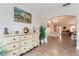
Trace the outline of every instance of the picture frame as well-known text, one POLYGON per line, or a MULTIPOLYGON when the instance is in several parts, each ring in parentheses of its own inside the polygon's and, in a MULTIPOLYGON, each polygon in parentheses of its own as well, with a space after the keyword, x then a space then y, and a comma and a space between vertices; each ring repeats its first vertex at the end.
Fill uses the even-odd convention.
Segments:
POLYGON ((29 13, 17 7, 14 7, 14 21, 19 22, 30 24, 31 24, 31 20, 32 16, 31 13, 29 13))

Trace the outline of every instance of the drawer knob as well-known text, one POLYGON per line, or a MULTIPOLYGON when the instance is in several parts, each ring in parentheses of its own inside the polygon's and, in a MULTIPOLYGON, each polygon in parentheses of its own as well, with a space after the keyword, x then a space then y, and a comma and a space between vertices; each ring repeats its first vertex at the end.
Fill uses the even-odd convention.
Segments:
POLYGON ((26 44, 26 42, 23 43, 26 44))
POLYGON ((15 53, 12 54, 15 55, 15 53))
POLYGON ((15 48, 17 46, 12 46, 15 48))
POLYGON ((26 38, 25 35, 24 38, 26 38))
POLYGON ((16 38, 12 39, 15 40, 15 39, 16 38))
POLYGON ((25 47, 24 49, 26 49, 25 47))

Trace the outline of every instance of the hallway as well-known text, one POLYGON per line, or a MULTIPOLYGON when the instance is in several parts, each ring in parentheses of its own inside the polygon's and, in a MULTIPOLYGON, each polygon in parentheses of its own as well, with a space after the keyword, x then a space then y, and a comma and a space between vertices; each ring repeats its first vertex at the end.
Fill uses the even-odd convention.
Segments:
POLYGON ((48 38, 48 42, 47 45, 44 44, 34 49, 29 52, 28 52, 23 56, 79 56, 79 51, 76 50, 74 43, 75 42, 71 40, 69 36, 62 36, 64 37, 60 40, 61 39, 52 39, 48 38))

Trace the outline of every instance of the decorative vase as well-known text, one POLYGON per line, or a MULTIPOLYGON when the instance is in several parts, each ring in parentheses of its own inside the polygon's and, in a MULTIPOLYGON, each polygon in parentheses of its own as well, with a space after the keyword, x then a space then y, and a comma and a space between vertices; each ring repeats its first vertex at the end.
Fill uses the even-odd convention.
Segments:
POLYGON ((8 31, 8 29, 6 28, 4 28, 4 35, 9 34, 8 31))
POLYGON ((29 30, 26 26, 23 30, 24 33, 28 33, 29 31, 29 30))
POLYGON ((36 29, 34 25, 33 28, 33 32, 36 33, 36 29))

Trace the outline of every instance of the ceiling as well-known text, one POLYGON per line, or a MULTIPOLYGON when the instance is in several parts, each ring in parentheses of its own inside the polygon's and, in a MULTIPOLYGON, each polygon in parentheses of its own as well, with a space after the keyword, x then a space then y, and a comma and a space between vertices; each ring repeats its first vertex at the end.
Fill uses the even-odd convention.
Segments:
POLYGON ((30 7, 33 11, 34 9, 35 13, 37 13, 41 18, 42 19, 46 17, 48 17, 46 16, 52 13, 57 10, 61 10, 62 7, 63 9, 62 5, 64 4, 60 3, 38 3, 36 4, 30 4, 29 8, 30 7))
POLYGON ((48 24, 53 24, 58 26, 63 25, 76 25, 76 17, 74 16, 70 16, 66 15, 64 16, 60 16, 52 18, 48 21, 48 24), (58 22, 53 22, 56 20, 58 22))

